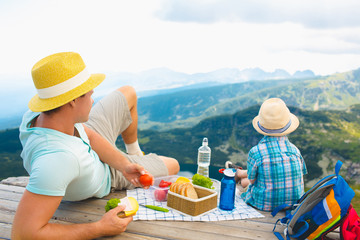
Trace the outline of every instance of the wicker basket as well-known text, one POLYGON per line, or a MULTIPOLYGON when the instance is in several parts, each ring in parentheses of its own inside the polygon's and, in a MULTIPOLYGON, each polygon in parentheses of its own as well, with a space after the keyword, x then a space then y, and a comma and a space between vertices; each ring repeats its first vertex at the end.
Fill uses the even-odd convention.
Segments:
POLYGON ((208 212, 217 207, 217 192, 213 190, 195 185, 193 185, 198 195, 199 199, 192 199, 178 194, 170 191, 168 191, 167 206, 174 209, 191 216, 197 216, 204 213, 208 212))

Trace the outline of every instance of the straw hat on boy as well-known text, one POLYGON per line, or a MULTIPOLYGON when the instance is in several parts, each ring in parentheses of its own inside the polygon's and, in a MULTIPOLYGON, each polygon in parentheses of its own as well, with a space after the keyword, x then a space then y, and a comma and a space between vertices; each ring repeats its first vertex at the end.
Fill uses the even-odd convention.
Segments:
POLYGON ((271 136, 283 136, 288 134, 294 131, 299 125, 299 120, 295 115, 290 112, 283 100, 276 98, 270 98, 263 103, 260 108, 258 116, 254 118, 252 123, 254 128, 260 133, 264 135, 271 136))
POLYGON ((51 55, 42 59, 35 64, 32 69, 32 76, 34 84, 37 90, 37 94, 31 99, 28 105, 30 110, 34 112, 41 112, 51 110, 66 104, 76 98, 79 97, 97 87, 105 78, 105 74, 90 74, 87 69, 83 60, 78 53, 70 52, 63 52, 51 55))

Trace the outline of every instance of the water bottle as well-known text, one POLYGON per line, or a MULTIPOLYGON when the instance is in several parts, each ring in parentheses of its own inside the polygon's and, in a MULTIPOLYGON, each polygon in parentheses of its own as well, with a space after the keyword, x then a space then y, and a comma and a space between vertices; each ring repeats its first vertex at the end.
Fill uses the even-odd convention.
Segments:
POLYGON ((210 147, 208 145, 208 140, 207 138, 203 138, 202 146, 198 148, 198 157, 197 159, 198 169, 197 173, 206 177, 209 177, 209 167, 210 163, 211 151, 210 147))
POLYGON ((221 185, 220 200, 219 208, 223 210, 233 210, 234 208, 235 194, 236 184, 234 176, 235 178, 235 173, 234 169, 230 168, 224 170, 224 176, 221 181, 221 185))

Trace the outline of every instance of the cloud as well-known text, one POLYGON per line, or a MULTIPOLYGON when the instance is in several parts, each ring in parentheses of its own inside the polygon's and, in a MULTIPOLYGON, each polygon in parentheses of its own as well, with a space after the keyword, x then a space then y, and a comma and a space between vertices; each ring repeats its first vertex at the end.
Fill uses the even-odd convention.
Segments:
POLYGON ((329 28, 360 27, 360 14, 357 13, 360 6, 360 1, 356 0, 345 0, 341 1, 333 0, 295 0, 291 1, 285 0, 247 0, 243 1, 235 0, 214 0, 210 1, 200 0, 175 0, 173 1, 167 1, 163 3, 163 8, 156 13, 157 17, 167 21, 184 22, 212 23, 222 21, 235 21, 260 24, 265 23, 269 24, 290 22, 302 25, 309 28, 329 28))
POLYGON ((274 51, 303 51, 311 53, 317 53, 331 55, 341 55, 345 54, 354 55, 360 55, 360 36, 358 33, 360 32, 360 28, 346 29, 306 29, 303 27, 298 27, 294 26, 293 29, 287 28, 288 34, 282 36, 273 40, 274 36, 269 36, 267 40, 272 40, 272 44, 268 47, 274 51))

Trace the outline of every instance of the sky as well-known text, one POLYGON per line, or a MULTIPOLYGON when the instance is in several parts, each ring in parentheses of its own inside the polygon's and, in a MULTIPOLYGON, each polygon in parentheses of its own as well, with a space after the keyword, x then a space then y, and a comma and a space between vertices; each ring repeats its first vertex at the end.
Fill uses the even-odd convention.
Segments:
POLYGON ((237 68, 241 70, 258 67, 269 72, 282 68, 292 74, 296 71, 309 69, 318 75, 324 75, 353 70, 360 67, 360 6, 360 1, 356 0, 237 0, 128 0, 63 0, 59 1, 49 0, 0 0, 0 82, 4 87, 16 83, 8 81, 8 76, 21 76, 31 79, 31 68, 37 61, 46 56, 57 52, 70 51, 78 52, 83 58, 90 72, 101 72, 105 73, 118 72, 140 72, 155 68, 168 68, 172 70, 189 74, 203 72, 209 72, 222 68, 237 68))

